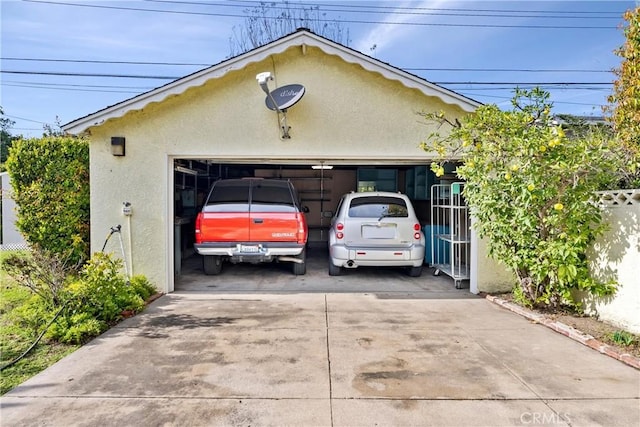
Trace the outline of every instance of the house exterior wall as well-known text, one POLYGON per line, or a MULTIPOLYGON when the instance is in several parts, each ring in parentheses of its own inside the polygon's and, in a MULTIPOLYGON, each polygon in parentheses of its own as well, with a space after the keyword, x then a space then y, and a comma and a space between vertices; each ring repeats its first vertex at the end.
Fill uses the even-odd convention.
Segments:
MULTIPOLYGON (((375 163, 427 161, 432 157, 419 148, 419 143, 434 130, 417 115, 419 111, 443 111, 450 117, 461 117, 463 111, 401 84, 327 54, 314 47, 293 47, 262 62, 251 63, 241 70, 230 71, 220 78, 127 114, 90 128, 91 152, 91 239, 93 251, 101 248, 109 228, 122 223, 125 252, 131 255, 134 274, 145 274, 160 290, 171 291, 173 266, 169 256, 173 243, 172 237, 173 158, 207 157, 220 161, 309 163, 314 161, 375 163), (305 85, 306 91, 301 101, 289 109, 287 118, 292 139, 282 140, 276 113, 266 109, 264 92, 258 86, 255 75, 266 70, 272 72, 276 78, 270 88, 295 83, 305 85), (126 154, 123 158, 110 155, 110 137, 126 137, 126 154), (122 214, 122 202, 130 202, 134 214, 127 220, 122 214)), ((106 248, 118 253, 119 247, 106 248)))
POLYGON ((506 269, 505 265, 498 262, 490 256, 488 251, 487 240, 480 238, 473 229, 471 239, 475 256, 472 255, 476 264, 472 266, 470 281, 470 285, 472 293, 480 293, 480 292, 493 294, 506 293, 511 291, 517 279, 506 269))
POLYGON ((633 333, 640 334, 640 280, 639 276, 640 256, 640 190, 634 190, 636 195, 635 201, 630 204, 619 206, 611 206, 604 208, 603 215, 610 227, 593 245, 588 255, 592 275, 601 280, 615 280, 618 284, 618 289, 615 295, 611 297, 595 298, 584 295, 578 295, 579 300, 583 303, 586 314, 598 316, 599 319, 618 326, 633 333))

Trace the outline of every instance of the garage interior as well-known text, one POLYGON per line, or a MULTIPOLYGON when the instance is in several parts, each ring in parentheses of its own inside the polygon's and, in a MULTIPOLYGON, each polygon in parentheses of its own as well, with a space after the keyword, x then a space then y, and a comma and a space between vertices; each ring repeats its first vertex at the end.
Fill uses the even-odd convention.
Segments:
POLYGON ((310 265, 327 260, 327 235, 333 214, 342 195, 352 191, 389 191, 406 193, 411 199, 421 224, 427 226, 430 222, 431 203, 430 198, 432 185, 457 181, 454 165, 448 165, 445 175, 438 179, 427 164, 393 164, 361 165, 320 162, 310 162, 306 164, 226 163, 211 159, 175 159, 174 164, 174 203, 175 221, 174 244, 175 276, 176 287, 179 288, 182 278, 200 267, 200 256, 193 250, 195 217, 201 208, 213 183, 220 179, 250 177, 274 178, 291 180, 299 195, 302 206, 308 207, 309 211, 306 215, 309 229, 309 247, 314 249, 308 252, 307 261, 310 265))

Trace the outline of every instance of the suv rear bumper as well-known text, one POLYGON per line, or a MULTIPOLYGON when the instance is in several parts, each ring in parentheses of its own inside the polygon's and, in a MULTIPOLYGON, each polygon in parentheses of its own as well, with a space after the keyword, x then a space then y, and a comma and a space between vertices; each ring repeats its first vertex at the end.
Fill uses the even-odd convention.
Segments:
POLYGON ((330 262, 337 267, 344 267, 351 268, 359 266, 407 266, 418 267, 424 264, 425 245, 418 244, 407 247, 366 248, 352 247, 338 244, 330 245, 330 262))
POLYGON ((296 256, 301 254, 305 248, 305 244, 282 242, 244 242, 240 243, 230 242, 206 242, 193 245, 196 251, 199 255, 214 256, 223 256, 235 259, 241 258, 246 260, 251 259, 255 259, 255 261, 268 261, 275 257, 288 256, 296 256))

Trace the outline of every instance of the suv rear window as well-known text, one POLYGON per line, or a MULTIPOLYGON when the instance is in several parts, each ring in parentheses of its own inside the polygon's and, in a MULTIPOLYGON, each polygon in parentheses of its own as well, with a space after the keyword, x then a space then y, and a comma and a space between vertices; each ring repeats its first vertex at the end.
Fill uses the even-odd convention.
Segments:
POLYGON ((362 197, 353 199, 349 207, 348 216, 358 218, 372 218, 395 217, 408 217, 408 210, 405 201, 401 198, 378 196, 380 197, 362 197))

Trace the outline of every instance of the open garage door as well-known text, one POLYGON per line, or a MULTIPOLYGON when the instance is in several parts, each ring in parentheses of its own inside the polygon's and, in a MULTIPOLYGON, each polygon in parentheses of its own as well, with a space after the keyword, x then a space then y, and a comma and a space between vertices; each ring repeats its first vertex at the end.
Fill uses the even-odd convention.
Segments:
MULTIPOLYGON (((174 239, 174 267, 176 290, 193 279, 192 274, 203 275, 200 256, 193 249, 194 239, 195 217, 200 210, 213 183, 220 179, 255 177, 285 179, 291 181, 299 194, 302 206, 308 208, 306 215, 309 228, 308 265, 327 271, 327 241, 331 218, 343 194, 355 191, 388 191, 405 193, 410 196, 421 223, 427 225, 430 219, 429 187, 437 181, 427 165, 395 162, 368 164, 330 162, 308 160, 303 163, 236 163, 211 159, 177 159, 173 160, 174 184, 173 208, 175 216, 174 239)), ((265 265, 257 268, 266 270, 265 265)))

